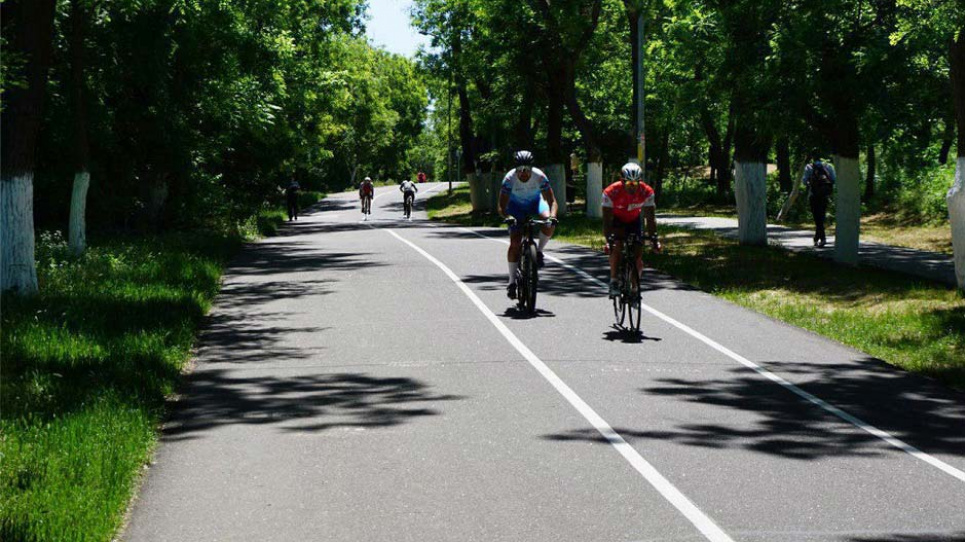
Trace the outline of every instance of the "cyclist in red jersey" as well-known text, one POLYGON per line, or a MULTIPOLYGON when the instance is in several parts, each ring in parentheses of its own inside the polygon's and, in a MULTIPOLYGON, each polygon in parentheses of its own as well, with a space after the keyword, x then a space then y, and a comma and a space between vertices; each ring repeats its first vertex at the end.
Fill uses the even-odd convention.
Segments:
MULTIPOLYGON (((610 280, 609 291, 610 298, 619 296, 620 286, 617 276, 623 244, 630 233, 635 233, 639 239, 643 239, 642 228, 642 218, 646 220, 647 236, 656 252, 661 249, 656 234, 654 190, 643 182, 643 171, 639 165, 631 162, 622 167, 620 180, 612 184, 605 189, 602 196, 603 232, 609 247, 610 280)), ((634 251, 638 273, 642 273, 643 268, 642 257, 642 245, 638 245, 634 251)))

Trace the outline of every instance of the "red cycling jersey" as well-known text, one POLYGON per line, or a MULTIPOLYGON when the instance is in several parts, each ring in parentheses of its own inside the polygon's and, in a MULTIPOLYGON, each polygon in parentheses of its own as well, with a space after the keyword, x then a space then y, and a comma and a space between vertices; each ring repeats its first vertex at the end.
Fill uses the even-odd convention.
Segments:
POLYGON ((612 209, 615 219, 625 223, 631 223, 638 220, 643 207, 654 207, 654 190, 645 183, 641 183, 634 193, 630 193, 620 180, 607 187, 603 192, 602 207, 612 209))

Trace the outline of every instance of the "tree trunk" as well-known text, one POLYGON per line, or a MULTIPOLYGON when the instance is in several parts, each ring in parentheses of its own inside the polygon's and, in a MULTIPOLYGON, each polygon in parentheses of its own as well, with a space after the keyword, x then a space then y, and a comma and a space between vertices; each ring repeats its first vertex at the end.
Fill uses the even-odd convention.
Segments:
POLYGON ((567 108, 583 139, 586 147, 588 162, 594 163, 600 161, 602 153, 596 137, 596 130, 594 124, 583 112, 577 97, 575 83, 575 60, 571 58, 566 60, 561 74, 563 87, 565 91, 565 100, 567 108))
POLYGON ((452 51, 457 91, 459 102, 460 126, 460 140, 462 148, 463 168, 463 173, 468 175, 475 174, 476 160, 474 151, 475 145, 471 111, 471 104, 469 98, 466 79, 459 68, 462 50, 460 32, 453 32, 452 51))
POLYGON ((733 102, 729 110, 727 129, 721 150, 718 167, 717 188, 718 197, 722 199, 731 192, 731 185, 733 178, 733 173, 731 167, 731 152, 733 148, 734 135, 735 131, 735 116, 733 102))
POLYGON ((69 93, 72 97, 74 113, 74 162, 75 172, 70 211, 69 230, 69 249, 75 255, 81 255, 86 248, 86 200, 90 183, 89 162, 89 143, 87 131, 86 88, 84 77, 84 42, 88 18, 88 14, 84 6, 84 0, 71 0, 70 31, 71 72, 69 93))
POLYGON ((859 258, 860 217, 861 213, 861 180, 859 160, 859 136, 857 120, 852 111, 838 110, 835 114, 835 166, 837 175, 835 205, 835 261, 850 265, 857 265, 859 258))
POLYGON ((549 154, 545 172, 549 179, 558 205, 558 210, 560 215, 564 214, 566 209, 565 190, 565 169, 564 165, 565 157, 562 145, 563 115, 565 103, 564 90, 559 84, 554 84, 560 80, 559 71, 550 79, 551 83, 549 90, 549 109, 547 117, 547 146, 549 154))
POLYGON ((781 193, 790 193, 793 188, 793 184, 790 160, 790 142, 788 136, 783 136, 778 139, 776 147, 776 155, 778 171, 778 177, 781 193))
POLYGON ((876 165, 876 160, 875 147, 873 144, 868 146, 867 153, 867 168, 865 182, 864 200, 866 204, 868 202, 874 197, 875 191, 876 165))
POLYGON ((37 141, 43 117, 43 107, 52 47, 52 32, 56 2, 52 0, 8 0, 0 4, 0 19, 9 42, 5 53, 16 52, 22 54, 25 61, 23 77, 25 87, 6 89, 3 96, 4 107, 0 116, 2 148, 0 160, 0 290, 32 295, 38 290, 35 259, 35 245, 33 215, 33 182, 37 141))
POLYGON ((956 277, 959 289, 965 290, 965 27, 959 33, 957 41, 951 41, 949 48, 950 52, 950 62, 953 97, 957 126, 957 153, 955 181, 947 195, 947 200, 951 224, 956 277))
POLYGON ((660 148, 658 154, 658 158, 655 173, 655 183, 653 187, 655 192, 655 201, 658 205, 661 201, 663 184, 667 163, 669 160, 669 141, 670 131, 669 127, 665 127, 660 138, 660 148))
POLYGON ((766 168, 769 145, 765 138, 755 126, 750 126, 750 120, 742 118, 736 121, 735 132, 736 147, 735 152, 735 192, 738 214, 738 238, 741 245, 767 245, 766 187, 766 168))
POLYGON ((586 217, 597 218, 602 217, 602 202, 603 180, 602 163, 588 163, 587 167, 586 188, 587 192, 586 197, 586 217))
POLYGON ((949 154, 952 146, 955 141, 955 119, 954 110, 950 115, 945 118, 945 124, 942 139, 942 146, 941 146, 938 160, 941 165, 947 164, 949 154))
POLYGON ((516 148, 527 149, 532 149, 534 141, 533 136, 532 118, 535 98, 532 84, 525 84, 523 91, 522 106, 519 118, 517 120, 515 132, 516 144, 516 148))

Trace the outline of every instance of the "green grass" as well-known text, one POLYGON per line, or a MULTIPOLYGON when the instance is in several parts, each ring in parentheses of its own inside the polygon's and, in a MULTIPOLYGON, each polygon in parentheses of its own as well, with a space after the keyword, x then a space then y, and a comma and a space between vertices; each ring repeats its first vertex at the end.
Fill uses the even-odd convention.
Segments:
MULTIPOLYGON (((252 238, 276 235, 279 228, 288 221, 287 209, 284 201, 281 197, 276 203, 270 204, 239 226, 239 234, 246 238, 252 238)), ((299 209, 305 209, 324 199, 326 193, 310 191, 300 191, 299 196, 299 209)))
MULTIPOLYGON (((190 356, 199 326, 219 288, 222 268, 248 237, 273 234, 288 216, 276 207, 267 208, 228 234, 214 231, 177 233, 154 237, 95 239, 82 258, 71 258, 60 235, 41 234, 37 248, 39 295, 27 298, 6 295, 2 298, 0 395, 0 541, 109 541, 119 528, 142 469, 152 454, 167 395, 172 393, 190 356)), ((304 192, 299 200, 303 209, 323 198, 321 193, 304 192)))
POLYGON ((140 472, 152 452, 166 396, 172 392, 190 352, 199 325, 218 289, 222 266, 241 245, 241 238, 214 234, 194 233, 94 242, 83 258, 71 259, 61 238, 45 236, 38 245, 40 295, 27 298, 5 296, 2 300, 2 380, 0 384, 0 452, 3 466, 0 475, 0 539, 7 541, 110 541, 122 520, 140 472))
MULTIPOLYGON (((659 227, 665 249, 662 254, 646 256, 649 265, 713 294, 748 308, 828 337, 907 370, 933 377, 950 386, 965 390, 965 298, 958 291, 941 285, 895 273, 866 268, 850 268, 807 254, 789 252, 776 247, 742 247, 735 241, 721 238, 710 232, 659 227)), ((452 196, 440 196, 429 201, 430 218, 468 225, 493 225, 492 215, 472 216, 467 189, 461 188, 452 196)), ((561 220, 555 239, 601 250, 603 244, 600 221, 580 215, 570 215, 561 220)))

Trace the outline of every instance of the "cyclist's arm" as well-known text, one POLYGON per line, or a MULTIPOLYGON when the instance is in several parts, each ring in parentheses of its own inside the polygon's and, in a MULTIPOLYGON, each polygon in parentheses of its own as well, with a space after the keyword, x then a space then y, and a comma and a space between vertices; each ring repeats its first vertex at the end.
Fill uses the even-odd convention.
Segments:
POLYGON ((643 206, 643 214, 646 221, 646 227, 647 233, 651 240, 655 239, 657 233, 655 213, 655 206, 643 206))
POLYGON ((609 239, 612 232, 613 212, 612 207, 603 207, 602 210, 603 234, 605 239, 609 239))
POLYGON ((499 207, 498 211, 500 216, 505 219, 507 216, 506 211, 509 201, 510 197, 508 193, 502 192, 499 197, 498 205, 499 207))
POLYGON ((608 239, 612 233, 613 211, 613 202, 605 190, 602 195, 601 204, 603 223, 603 232, 605 239, 608 239))
POLYGON ((553 191, 551 187, 547 187, 542 193, 550 207, 550 217, 554 218, 557 217, 558 209, 558 204, 553 191))

